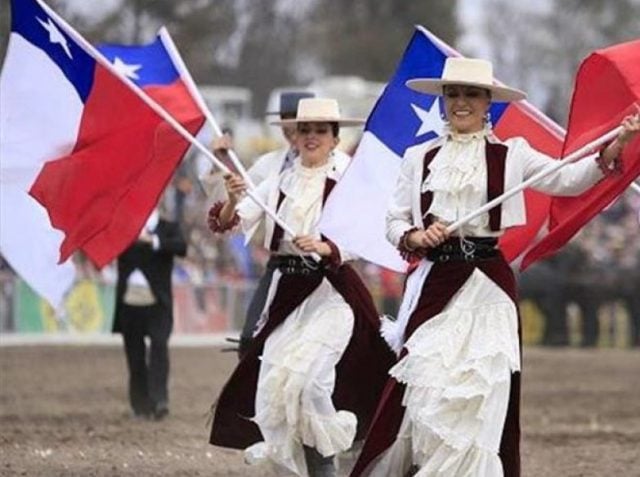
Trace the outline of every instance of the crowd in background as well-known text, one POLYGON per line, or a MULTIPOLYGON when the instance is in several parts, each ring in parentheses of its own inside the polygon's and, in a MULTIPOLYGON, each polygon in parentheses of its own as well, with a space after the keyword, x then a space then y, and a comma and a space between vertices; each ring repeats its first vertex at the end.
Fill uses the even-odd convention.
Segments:
MULTIPOLYGON (((545 324, 541 342, 548 345, 565 345, 570 343, 568 320, 572 306, 579 310, 581 327, 579 345, 592 346, 598 344, 601 315, 615 305, 628 316, 630 337, 628 342, 640 346, 640 222, 640 194, 630 189, 623 196, 590 222, 580 233, 555 256, 535 264, 519 276, 522 300, 531 300, 544 318, 545 324)), ((211 202, 204 189, 193 166, 195 158, 189 155, 176 175, 170 187, 175 216, 180 220, 189 243, 188 256, 178 261, 174 273, 176 283, 191 284, 195 289, 217 284, 250 286, 260 277, 269 253, 253 243, 245 247, 243 234, 238 233, 222 237, 211 234, 207 227, 205 218, 211 202)), ((396 315, 403 286, 403 276, 369 263, 359 262, 356 268, 371 291, 381 314, 396 315)), ((99 272, 81 257, 75 257, 81 276, 102 282, 111 283, 115 282, 115 272, 112 264, 99 272)), ((3 259, 0 263, 2 294, 11 294, 11 270, 3 259)))
MULTIPOLYGON (((598 316, 603 306, 618 303, 625 309, 631 322, 630 328, 632 336, 629 341, 640 345, 639 329, 640 309, 640 194, 630 189, 623 196, 590 222, 567 246, 554 256, 533 266, 520 276, 522 299, 532 300, 544 317, 546 324, 542 342, 549 345, 564 345, 569 343, 567 319, 567 307, 571 304, 578 305, 582 318, 582 346, 597 345, 598 333, 598 316)), ((178 266, 180 278, 195 284, 213 283, 217 281, 254 280, 260 276, 269 254, 259 246, 245 246, 242 234, 233 235, 231 239, 213 236, 208 230, 204 218, 211 203, 195 178, 186 179, 188 168, 183 181, 192 185, 177 194, 177 202, 182 203, 181 210, 182 221, 191 245, 188 258, 178 266)), ((403 286, 403 276, 372 264, 361 262, 357 268, 370 289, 382 314, 396 315, 403 286)))
POLYGON ((593 346, 598 344, 601 316, 605 313, 613 314, 613 310, 622 309, 628 318, 629 334, 629 344, 640 346, 640 239, 640 194, 630 189, 617 201, 595 218, 570 242, 556 255, 533 266, 520 276, 521 288, 521 299, 532 299, 547 319, 543 341, 547 345, 564 345, 570 343, 567 307, 573 305, 578 308, 581 318, 581 346, 593 346))

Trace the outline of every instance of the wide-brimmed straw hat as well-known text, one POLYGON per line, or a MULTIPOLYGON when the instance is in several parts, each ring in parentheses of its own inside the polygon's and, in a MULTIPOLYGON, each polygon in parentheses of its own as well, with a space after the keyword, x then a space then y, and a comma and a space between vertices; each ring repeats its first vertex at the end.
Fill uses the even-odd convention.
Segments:
POLYGON ((284 125, 295 124, 303 122, 322 122, 337 123, 341 126, 345 127, 362 125, 365 121, 363 119, 351 118, 346 118, 341 116, 337 100, 326 98, 304 98, 299 101, 296 117, 291 119, 283 119, 271 122, 274 125, 284 125))
POLYGON ((435 95, 443 95, 443 87, 447 85, 466 85, 479 87, 491 91, 492 101, 501 102, 518 101, 526 98, 526 93, 516 89, 494 84, 492 64, 487 60, 454 57, 450 57, 446 59, 441 78, 417 78, 406 81, 406 86, 420 92, 435 95))
POLYGON ((296 116, 298 104, 301 99, 316 97, 314 93, 307 91, 288 91, 280 93, 279 98, 279 111, 270 111, 266 112, 266 115, 278 115, 282 118, 288 116, 296 116))

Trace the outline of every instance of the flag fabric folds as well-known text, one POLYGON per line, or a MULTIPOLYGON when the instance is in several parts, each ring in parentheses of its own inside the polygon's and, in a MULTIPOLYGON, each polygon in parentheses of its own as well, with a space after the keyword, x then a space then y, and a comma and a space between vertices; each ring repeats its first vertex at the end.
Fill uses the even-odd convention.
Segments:
MULTIPOLYGON (((564 155, 573 152, 618 126, 625 116, 639 113, 634 104, 640 104, 640 39, 595 51, 583 61, 577 73, 570 110, 566 140, 564 146, 564 155)), ((604 180, 578 197, 556 197, 552 199, 547 235, 526 254, 522 263, 523 269, 538 260, 553 254, 569 240, 590 220, 620 195, 640 174, 640 138, 636 137, 625 149, 621 158, 624 171, 622 175, 604 180)))
MULTIPOLYGON (((2 168, 2 253, 17 272, 39 293, 54 305, 59 305, 63 294, 73 280, 73 265, 65 261, 75 250, 82 250, 99 268, 111 261, 135 239, 188 146, 184 140, 109 70, 97 62, 67 28, 57 22, 39 0, 12 0, 12 31, 1 79, 2 108, 0 112, 2 168)), ((116 68, 139 85, 188 129, 195 133, 203 123, 203 117, 160 41, 141 47, 104 46, 104 52, 116 68)))
MULTIPOLYGON (((406 265, 398 253, 385 239, 385 216, 388 202, 393 191, 404 153, 408 148, 434 138, 442 132, 444 106, 438 97, 417 93, 406 87, 404 82, 413 77, 440 77, 447 56, 461 56, 456 51, 422 27, 417 28, 394 74, 373 109, 367 121, 363 136, 349 167, 327 201, 320 226, 323 233, 340 245, 367 260, 397 271, 406 271, 406 265)), ((536 148, 555 157, 560 154, 563 130, 527 102, 513 103, 493 103, 490 113, 496 136, 503 140, 516 135, 522 135, 536 148)), ((526 196, 528 225, 510 230, 502 237, 500 247, 510 261, 521 254, 534 238, 547 217, 550 199, 542 194, 527 189, 526 196)))

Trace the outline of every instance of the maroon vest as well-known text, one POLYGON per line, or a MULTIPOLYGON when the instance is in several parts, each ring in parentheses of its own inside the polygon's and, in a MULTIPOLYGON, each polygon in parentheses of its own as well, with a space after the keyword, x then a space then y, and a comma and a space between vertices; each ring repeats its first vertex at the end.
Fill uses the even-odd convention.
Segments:
MULTIPOLYGON (((284 234, 282 227, 276 223, 274 226, 274 229, 271 242, 269 248, 271 252, 276 252, 278 248, 284 234)), ((323 193, 323 206, 333 188, 337 183, 334 179, 326 178, 325 185, 323 193)), ((276 212, 278 211, 286 195, 280 190, 280 191, 277 203, 276 212)))
MULTIPOLYGON (((505 164, 508 149, 506 145, 491 143, 485 140, 485 150, 487 173, 487 202, 488 202, 499 196, 504 192, 505 164)), ((432 191, 425 191, 421 196, 421 208, 422 216, 425 217, 425 226, 427 226, 432 222, 433 218, 431 214, 427 214, 433 199, 433 195, 432 191)), ((492 231, 499 231, 501 222, 501 205, 499 204, 489 210, 489 226, 492 231)), ((422 183, 430 173, 429 166, 441 147, 430 149, 425 155, 423 168, 422 183)))

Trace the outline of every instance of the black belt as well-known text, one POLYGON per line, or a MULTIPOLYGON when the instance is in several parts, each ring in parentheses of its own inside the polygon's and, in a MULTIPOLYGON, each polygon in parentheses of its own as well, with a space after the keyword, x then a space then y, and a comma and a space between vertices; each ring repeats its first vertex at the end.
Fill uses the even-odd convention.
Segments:
POLYGON ((451 237, 436 248, 428 249, 426 254, 426 258, 436 263, 442 263, 452 261, 459 261, 474 262, 493 259, 499 256, 500 252, 497 246, 497 238, 489 237, 470 237, 462 239, 459 237, 451 237))
POLYGON ((267 264, 267 268, 272 269, 278 269, 283 275, 309 275, 317 273, 324 273, 324 265, 316 262, 312 257, 302 257, 294 255, 272 255, 267 264))

